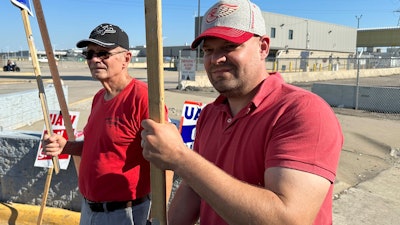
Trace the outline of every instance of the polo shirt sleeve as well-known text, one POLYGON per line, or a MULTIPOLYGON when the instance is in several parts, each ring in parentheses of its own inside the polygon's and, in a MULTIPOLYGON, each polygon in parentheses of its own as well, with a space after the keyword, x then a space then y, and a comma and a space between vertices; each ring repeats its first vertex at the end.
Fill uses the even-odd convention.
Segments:
POLYGON ((271 136, 266 150, 265 165, 266 168, 275 167, 283 167, 295 169, 319 175, 333 182, 335 177, 341 150, 343 143, 343 137, 340 125, 333 111, 327 103, 315 94, 302 92, 301 94, 296 93, 291 96, 283 103, 277 119, 273 126, 271 136))

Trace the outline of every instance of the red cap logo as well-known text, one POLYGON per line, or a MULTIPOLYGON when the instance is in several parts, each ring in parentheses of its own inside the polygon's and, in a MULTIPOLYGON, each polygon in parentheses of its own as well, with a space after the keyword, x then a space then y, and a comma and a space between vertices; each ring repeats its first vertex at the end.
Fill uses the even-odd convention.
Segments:
POLYGON ((224 4, 220 4, 218 5, 212 9, 210 11, 206 17, 206 22, 208 23, 212 23, 219 18, 231 15, 234 12, 238 9, 238 6, 236 5, 224 4))

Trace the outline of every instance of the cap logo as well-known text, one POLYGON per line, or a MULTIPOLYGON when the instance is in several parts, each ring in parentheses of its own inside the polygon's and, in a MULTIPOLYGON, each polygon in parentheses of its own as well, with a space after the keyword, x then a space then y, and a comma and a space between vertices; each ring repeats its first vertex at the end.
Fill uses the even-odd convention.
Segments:
POLYGON ((206 21, 207 23, 211 23, 218 19, 219 18, 231 15, 233 13, 239 8, 237 5, 225 4, 220 4, 211 9, 210 11, 206 17, 206 21))
POLYGON ((109 34, 116 33, 116 30, 111 26, 113 25, 103 25, 105 26, 100 26, 95 30, 96 34, 100 35, 104 35, 108 33, 109 34))

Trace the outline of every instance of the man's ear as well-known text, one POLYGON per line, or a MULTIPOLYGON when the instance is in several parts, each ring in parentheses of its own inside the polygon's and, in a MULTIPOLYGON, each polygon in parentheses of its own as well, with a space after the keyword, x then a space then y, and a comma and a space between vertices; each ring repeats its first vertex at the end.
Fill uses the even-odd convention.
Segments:
POLYGON ((270 47, 269 42, 270 44, 270 40, 268 36, 262 36, 260 42, 261 40, 261 50, 264 54, 265 52, 265 57, 267 57, 269 53, 270 47))
POLYGON ((130 62, 131 62, 132 57, 132 53, 130 51, 126 52, 124 59, 125 58, 126 67, 128 67, 130 62))

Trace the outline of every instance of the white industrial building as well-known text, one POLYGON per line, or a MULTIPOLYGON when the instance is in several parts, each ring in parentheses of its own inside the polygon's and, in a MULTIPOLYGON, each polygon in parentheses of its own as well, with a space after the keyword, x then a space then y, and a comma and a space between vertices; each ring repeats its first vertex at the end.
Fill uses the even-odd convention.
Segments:
MULTIPOLYGON (((356 28, 318 21, 308 19, 285 15, 267 12, 262 12, 265 22, 267 34, 270 38, 270 46, 269 63, 277 62, 277 59, 280 59, 280 65, 270 65, 269 68, 280 69, 296 69, 307 70, 311 69, 326 68, 336 65, 349 66, 350 64, 348 59, 354 58, 356 50, 357 32, 356 28), (313 62, 308 62, 313 58, 313 62)), ((195 36, 197 36, 199 29, 199 18, 195 18, 195 36)))
POLYGON ((335 53, 353 54, 355 51, 357 35, 357 29, 349 27, 318 21, 267 12, 263 12, 263 17, 264 15, 266 29, 271 40, 271 51, 285 50, 290 52, 291 50, 298 53, 306 50, 309 51, 321 51, 328 54, 335 53))

